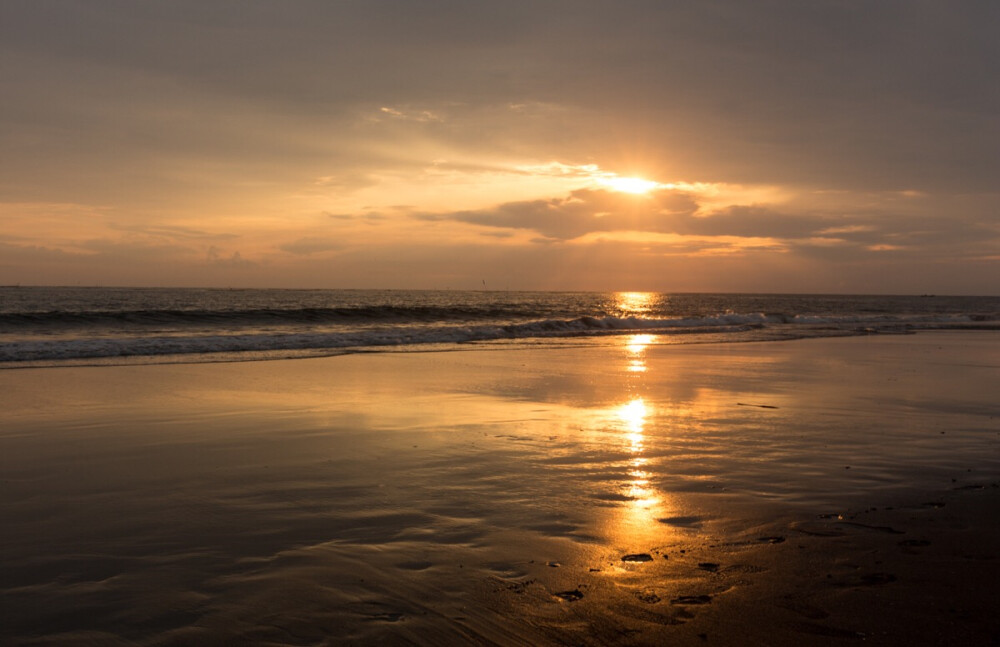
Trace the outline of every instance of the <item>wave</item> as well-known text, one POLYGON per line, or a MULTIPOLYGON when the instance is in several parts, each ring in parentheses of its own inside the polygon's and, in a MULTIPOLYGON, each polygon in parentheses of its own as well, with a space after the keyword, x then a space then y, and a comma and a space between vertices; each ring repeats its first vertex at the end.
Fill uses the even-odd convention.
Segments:
MULTIPOLYGON (((238 310, 196 310, 164 309, 113 311, 68 311, 0 313, 0 332, 9 334, 27 330, 92 328, 125 326, 146 327, 213 327, 223 329, 228 327, 270 325, 315 325, 328 324, 470 322, 535 320, 547 316, 567 314, 540 307, 480 306, 402 306, 381 305, 373 306, 286 309, 268 308, 238 310)), ((732 313, 684 318, 617 317, 601 312, 563 321, 539 322, 557 325, 583 321, 588 326, 608 328, 720 324, 764 322, 771 323, 832 323, 925 322, 988 321, 997 319, 996 314, 836 315, 810 315, 775 313, 732 313)))
POLYGON ((224 326, 282 324, 316 324, 350 322, 421 322, 532 318, 547 314, 544 310, 524 307, 454 306, 403 306, 379 305, 334 307, 234 309, 159 309, 112 311, 65 311, 0 313, 0 331, 13 332, 21 329, 94 327, 124 325, 147 326, 224 326))
MULTIPOLYGON (((656 319, 635 317, 585 316, 568 319, 547 319, 513 324, 443 325, 390 325, 317 332, 279 332, 200 334, 94 336, 85 338, 23 340, 0 344, 0 362, 6 363, 224 353, 270 353, 312 351, 319 353, 352 352, 381 347, 417 346, 433 344, 456 344, 502 340, 595 336, 641 332, 674 335, 693 333, 733 336, 750 331, 780 330, 782 338, 907 331, 913 329, 983 326, 970 315, 925 316, 846 316, 826 317, 756 313, 742 314, 732 313, 706 317, 656 319)), ((254 311, 256 316, 265 311, 254 311)))
POLYGON ((0 345, 0 362, 141 356, 262 351, 344 349, 389 346, 460 343, 506 339, 571 336, 681 327, 706 327, 731 326, 743 322, 737 317, 714 318, 702 320, 657 320, 607 317, 599 318, 586 316, 570 320, 545 320, 521 324, 461 326, 388 326, 374 329, 308 333, 274 333, 113 337, 21 341, 0 345))

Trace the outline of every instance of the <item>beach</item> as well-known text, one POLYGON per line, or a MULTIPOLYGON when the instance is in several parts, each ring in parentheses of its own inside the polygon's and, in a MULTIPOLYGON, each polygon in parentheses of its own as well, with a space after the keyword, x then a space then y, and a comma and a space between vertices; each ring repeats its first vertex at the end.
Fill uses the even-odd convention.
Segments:
POLYGON ((477 344, 460 349, 357 353, 334 357, 247 362, 11 369, 0 371, 0 491, 2 571, 0 582, 0 643, 16 645, 662 644, 723 645, 877 644, 1000 645, 1000 624, 994 613, 1000 566, 1000 331, 951 331, 769 342, 671 345, 652 334, 477 344))

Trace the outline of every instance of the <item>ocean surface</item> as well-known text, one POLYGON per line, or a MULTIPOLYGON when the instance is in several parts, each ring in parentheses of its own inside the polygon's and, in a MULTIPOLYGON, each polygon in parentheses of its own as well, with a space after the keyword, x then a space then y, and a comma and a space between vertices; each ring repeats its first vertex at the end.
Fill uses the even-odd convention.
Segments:
POLYGON ((240 361, 366 352, 448 350, 469 347, 562 343, 571 338, 578 342, 609 335, 656 334, 656 343, 740 342, 867 334, 899 334, 931 329, 1000 328, 1000 297, 701 294, 626 292, 558 292, 116 288, 79 287, 0 287, 0 368, 92 364, 240 361))

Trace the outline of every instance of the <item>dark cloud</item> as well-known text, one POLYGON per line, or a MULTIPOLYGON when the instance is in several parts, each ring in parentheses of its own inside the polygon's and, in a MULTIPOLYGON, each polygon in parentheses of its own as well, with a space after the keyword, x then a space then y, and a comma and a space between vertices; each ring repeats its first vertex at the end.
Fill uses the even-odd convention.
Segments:
POLYGON ((691 217, 675 220, 673 233, 708 236, 767 237, 787 239, 815 237, 822 229, 843 220, 828 215, 818 214, 791 214, 778 212, 769 207, 737 205, 724 208, 704 217, 691 217))
POLYGON ((670 190, 657 191, 647 195, 635 196, 612 191, 587 189, 574 191, 564 198, 504 203, 491 209, 445 213, 418 213, 415 217, 427 220, 451 220, 490 227, 531 230, 551 239, 570 240, 594 232, 630 231, 707 236, 802 238, 818 235, 816 231, 842 220, 822 215, 796 215, 780 213, 765 207, 753 206, 732 206, 709 215, 696 215, 699 205, 694 196, 688 193, 670 190))
MULTIPOLYGON (((699 205, 692 194, 666 190, 642 196, 631 196, 606 190, 579 190, 564 198, 504 203, 491 209, 445 213, 416 213, 415 217, 426 220, 450 220, 493 228, 532 231, 542 235, 535 243, 548 243, 575 239, 590 233, 624 231, 675 234, 709 240, 733 238, 776 239, 809 255, 848 260, 876 251, 947 251, 957 258, 975 253, 984 254, 1000 244, 1000 227, 969 218, 963 219, 939 215, 917 216, 895 212, 860 210, 853 212, 809 211, 787 212, 765 205, 733 205, 705 214, 699 213, 699 205)), ((729 245, 725 242, 688 242, 683 244, 687 252, 729 245)))
POLYGON ((532 230, 552 239, 573 239, 588 233, 603 231, 648 231, 673 232, 673 219, 679 215, 691 215, 698 207, 692 197, 684 193, 669 191, 658 192, 648 196, 634 197, 612 191, 585 189, 571 192, 568 197, 505 203, 491 209, 471 211, 462 211, 446 214, 417 214, 416 217, 427 220, 452 220, 491 227, 532 230))

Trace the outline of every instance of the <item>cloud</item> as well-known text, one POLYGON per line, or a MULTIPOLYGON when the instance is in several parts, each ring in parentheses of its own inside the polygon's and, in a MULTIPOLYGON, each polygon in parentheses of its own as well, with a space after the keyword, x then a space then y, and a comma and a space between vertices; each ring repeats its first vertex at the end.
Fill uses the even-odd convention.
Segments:
POLYGON ((949 208, 946 201, 930 205, 931 213, 916 215, 903 211, 873 210, 864 205, 851 209, 826 210, 793 208, 789 211, 775 205, 727 205, 705 212, 696 194, 666 190, 636 197, 611 191, 586 189, 572 192, 565 197, 504 203, 488 209, 439 213, 414 213, 413 217, 427 221, 451 221, 502 230, 535 232, 538 236, 530 240, 537 244, 576 241, 586 243, 600 233, 618 233, 634 240, 633 234, 648 235, 650 243, 665 249, 665 241, 656 235, 671 234, 685 241, 672 249, 677 254, 682 246, 685 253, 744 253, 751 249, 795 250, 807 256, 856 261, 876 251, 939 256, 949 254, 956 258, 988 255, 999 245, 1000 227, 973 217, 963 219, 940 215, 937 210, 949 208))
POLYGON ((379 108, 378 116, 373 118, 378 121, 381 117, 421 123, 436 122, 444 121, 442 116, 430 110, 422 109, 415 109, 409 106, 394 108, 383 106, 379 108))
POLYGON ((763 206, 728 206, 707 215, 699 215, 700 205, 696 195, 681 191, 663 190, 637 196, 601 189, 583 189, 571 192, 567 197, 505 203, 489 209, 443 213, 416 213, 415 217, 425 220, 450 220, 488 227, 534 231, 549 239, 568 240, 599 232, 629 231, 704 236, 803 238, 814 236, 817 230, 837 220, 833 216, 784 214, 763 206))
MULTIPOLYGON (((372 210, 357 214, 349 213, 333 213, 325 212, 322 214, 333 220, 362 222, 370 225, 390 219, 390 214, 372 210)), ((405 212, 409 211, 409 207, 396 207, 391 209, 392 212, 405 212)))
POLYGON ((354 173, 349 172, 336 175, 328 175, 315 178, 314 185, 318 187, 339 189, 350 191, 378 185, 380 181, 370 174, 358 172, 354 173))
POLYGON ((73 247, 110 259, 116 259, 126 265, 147 262, 158 262, 171 259, 179 260, 189 258, 197 252, 193 246, 173 242, 139 239, 125 239, 95 238, 77 242, 73 247))
MULTIPOLYGON (((433 131, 444 148, 518 151, 534 158, 559 145, 566 159, 628 157, 636 146, 686 176, 733 182, 771 182, 911 188, 992 186, 1000 148, 994 116, 1000 108, 994 64, 1000 53, 992 28, 1000 18, 996 3, 969 1, 951 5, 890 0, 861 7, 780 0, 761 6, 736 0, 691 4, 579 0, 570 16, 559 2, 458 3, 454 2, 297 3, 293 9, 271 0, 244 5, 188 0, 128 5, 98 0, 86 3, 20 3, 3 7, 2 58, 20 62, 4 71, 8 95, 1 115, 14 127, 4 149, 34 156, 115 149, 100 165, 124 172, 135 158, 151 161, 189 151, 231 162, 281 160, 287 172, 323 159, 362 173, 378 165, 377 157, 405 157, 409 149, 352 129, 356 116, 376 114, 388 121, 428 122, 447 111, 449 127, 433 131)), ((283 166, 275 163, 265 170, 275 176, 283 166)))
POLYGON ((252 268, 258 267, 259 263, 243 258, 239 251, 235 251, 228 255, 217 247, 213 246, 206 251, 206 257, 209 264, 216 267, 237 269, 252 268))
POLYGON ((816 235, 818 231, 835 218, 820 214, 791 214, 778 212, 766 206, 733 205, 702 217, 692 217, 676 221, 674 233, 711 236, 768 237, 787 239, 809 238, 816 235))
POLYGON ((449 214, 416 214, 417 218, 428 220, 451 220, 490 227, 531 230, 550 238, 566 240, 601 231, 643 231, 670 232, 673 228, 670 223, 677 215, 692 214, 699 207, 690 195, 671 191, 662 191, 646 196, 637 197, 605 190, 581 189, 570 193, 567 197, 505 203, 490 209, 454 212, 449 214))
POLYGON ((109 229, 141 235, 152 238, 161 238, 171 240, 190 240, 219 241, 232 240, 240 235, 229 233, 213 233, 189 227, 172 225, 162 225, 126 224, 113 222, 108 224, 109 229))
POLYGON ((330 251, 340 250, 344 248, 344 243, 324 238, 308 237, 299 239, 279 246, 279 249, 297 255, 307 255, 330 251))

